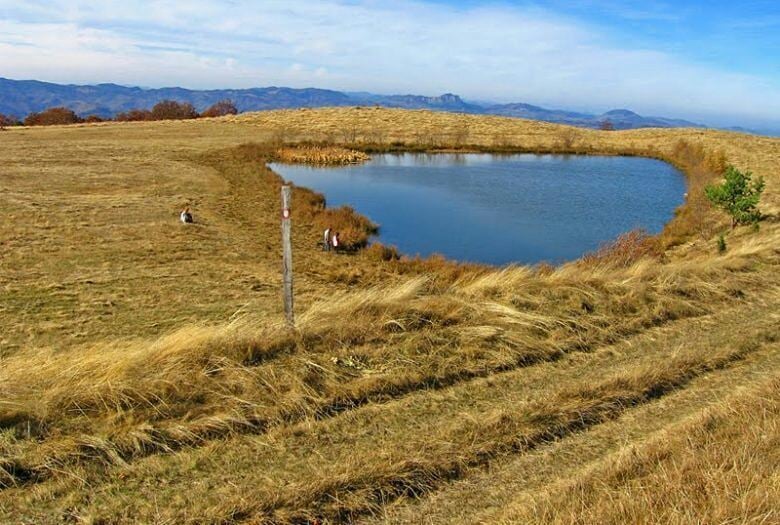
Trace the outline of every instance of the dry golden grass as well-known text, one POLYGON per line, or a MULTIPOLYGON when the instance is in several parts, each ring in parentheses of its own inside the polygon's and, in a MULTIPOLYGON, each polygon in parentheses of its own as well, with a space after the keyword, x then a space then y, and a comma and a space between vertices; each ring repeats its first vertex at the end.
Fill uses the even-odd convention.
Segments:
POLYGON ((36 522, 302 522, 406 521, 421 504, 440 502, 430 522, 565 521, 577 516, 613 522, 663 510, 651 506, 653 494, 709 480, 723 491, 707 492, 684 509, 689 521, 698 508, 713 522, 766 517, 761 495, 773 495, 769 466, 751 479, 751 458, 736 462, 731 475, 711 474, 711 465, 741 451, 731 441, 777 438, 776 411, 752 395, 714 404, 705 401, 718 384, 759 382, 745 370, 762 370, 762 381, 778 375, 779 254, 780 140, 701 130, 588 131, 519 120, 411 111, 346 108, 259 113, 192 122, 123 123, 11 130, 2 134, 0 185, 0 360, 0 516, 5 520, 36 522), (300 187, 294 190, 293 215, 298 323, 293 331, 280 322, 278 237, 279 179, 264 164, 300 143, 310 152, 330 141, 347 150, 439 149, 644 154, 672 160, 690 174, 689 199, 656 246, 626 241, 587 260, 550 268, 490 268, 435 259, 406 260, 381 247, 349 254, 325 254, 316 246, 324 225, 347 232, 352 244, 363 244, 373 225, 349 209, 326 210, 322 196, 300 187), (485 502, 502 495, 500 483, 480 474, 555 447, 597 449, 610 439, 600 429, 664 402, 695 422, 714 417, 726 428, 699 433, 696 424, 657 415, 635 424, 636 436, 617 446, 618 453, 653 426, 656 436, 637 461, 596 456, 564 482, 554 470, 540 476, 539 491, 516 498, 501 496, 501 510, 489 513, 485 502), (772 215, 757 233, 743 227, 728 235, 729 251, 718 256, 711 235, 728 222, 702 205, 699 188, 722 169, 722 156, 768 179, 764 211, 772 215), (458 512, 457 486, 480 477, 484 497, 464 520, 458 512), (756 487, 710 512, 719 495, 738 489, 750 479, 756 487), (695 463, 686 448, 699 441, 708 443, 709 455, 695 463), (195 225, 179 225, 176 214, 186 204, 194 210, 195 225), (651 481, 644 493, 628 474, 641 467, 651 481), (668 458, 686 462, 686 472, 670 473, 668 458), (761 406, 764 415, 750 419, 748 407, 761 406), (762 432, 742 431, 749 421, 762 432))
POLYGON ((711 408, 637 446, 629 447, 604 463, 593 467, 574 480, 561 481, 506 508, 495 523, 615 523, 770 523, 778 520, 780 443, 780 379, 776 376, 761 384, 744 390, 711 408))

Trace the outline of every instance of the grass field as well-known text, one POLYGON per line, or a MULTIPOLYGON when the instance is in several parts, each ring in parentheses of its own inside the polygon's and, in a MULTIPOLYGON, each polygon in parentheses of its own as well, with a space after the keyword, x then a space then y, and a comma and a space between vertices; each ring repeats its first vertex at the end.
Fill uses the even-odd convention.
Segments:
POLYGON ((195 121, 99 124, 0 131, 0 522, 17 523, 771 523, 779 521, 780 481, 780 271, 780 139, 692 129, 599 132, 515 119, 369 108, 266 112, 195 121), (349 210, 325 210, 321 197, 301 187, 293 191, 297 327, 284 326, 280 299, 279 178, 266 167, 266 161, 355 162, 364 150, 533 151, 650 155, 676 162, 689 176, 689 200, 650 250, 624 256, 613 251, 560 266, 491 268, 439 260, 397 260, 379 246, 341 255, 323 254, 317 245, 323 224, 338 221, 358 245, 373 225, 349 210), (728 220, 708 208, 700 195, 703 185, 717 178, 716 159, 766 177, 762 226, 728 231, 728 220), (188 204, 197 223, 180 225, 177 213, 188 204), (728 251, 718 255, 714 235, 726 231, 728 251))

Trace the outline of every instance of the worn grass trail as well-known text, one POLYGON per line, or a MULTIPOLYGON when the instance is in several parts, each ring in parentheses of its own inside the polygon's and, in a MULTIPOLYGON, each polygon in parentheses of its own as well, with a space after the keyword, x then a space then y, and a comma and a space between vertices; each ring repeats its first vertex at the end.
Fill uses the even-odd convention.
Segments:
MULTIPOLYGON (((431 490, 554 441, 609 421, 681 388, 718 391, 701 377, 733 373, 733 381, 750 367, 777 371, 777 316, 766 318, 756 313, 777 310, 777 295, 772 293, 768 298, 701 319, 681 321, 626 343, 540 365, 472 381, 435 392, 420 392, 387 404, 369 405, 332 419, 295 424, 258 437, 236 437, 172 455, 143 459, 129 466, 116 466, 107 480, 100 477, 90 482, 90 470, 80 468, 29 492, 28 506, 45 505, 50 491, 64 492, 76 498, 84 516, 112 516, 116 518, 177 521, 198 515, 212 519, 262 519, 285 522, 318 517, 342 521, 380 511, 382 505, 400 498, 420 497, 431 490), (162 515, 147 504, 157 497, 168 502, 162 515), (182 474, 195 466, 199 479, 211 480, 203 485, 182 474), (80 494, 83 489, 79 477, 92 487, 86 502, 80 494)), ((0 501, 18 501, 20 488, 6 490, 0 501)))
MULTIPOLYGON (((777 382, 780 378, 780 349, 775 346, 751 355, 727 369, 693 380, 689 386, 624 414, 614 420, 507 460, 495 460, 457 480, 440 486, 426 498, 402 498, 381 508, 375 516, 360 520, 366 523, 518 523, 594 523, 658 522, 654 509, 645 508, 633 515, 621 514, 619 509, 611 518, 588 516, 587 505, 578 505, 577 494, 587 494, 592 506, 610 501, 624 489, 616 479, 610 493, 603 490, 599 480, 605 469, 623 459, 642 454, 648 444, 652 447, 686 439, 691 432, 702 426, 702 422, 713 409, 731 417, 734 399, 748 395, 764 396, 777 406, 777 382), (569 490, 568 502, 555 501, 550 497, 569 490), (576 485, 585 478, 591 486, 584 489, 576 485)), ((708 468, 703 474, 714 483, 722 482, 721 470, 749 479, 755 470, 753 466, 727 465, 708 468)), ((737 499, 742 496, 741 481, 733 481, 721 483, 722 489, 730 492, 715 497, 737 499)), ((679 523, 690 522, 693 514, 703 509, 678 501, 677 508, 685 508, 685 513, 678 516, 679 523)), ((642 478, 655 470, 656 465, 650 463, 620 479, 632 478, 641 483, 642 478)), ((684 487, 668 486, 645 492, 646 497, 653 500, 661 493, 672 493, 684 487)), ((745 512, 760 521, 767 518, 765 509, 745 505, 745 512)), ((776 428, 764 429, 766 440, 780 440, 780 431, 776 428)), ((764 458, 772 470, 777 470, 778 459, 771 456, 764 458)), ((752 484, 772 490, 772 485, 758 477, 752 484)), ((769 413, 769 421, 778 424, 777 414, 769 413)), ((709 501, 707 508, 717 509, 717 501, 709 501)), ((722 445, 713 440, 708 444, 717 449, 722 445)), ((735 425, 751 425, 752 421, 739 421, 735 425)), ((675 459, 673 449, 666 457, 675 459)), ((694 484, 686 489, 697 491, 694 484)))
POLYGON ((524 495, 487 520, 497 523, 535 522, 552 523, 695 523, 721 523, 733 521, 744 523, 771 523, 778 520, 777 502, 780 498, 780 486, 778 478, 780 435, 780 376, 775 374, 767 380, 761 380, 702 413, 670 428, 645 442, 594 467, 573 480, 563 480, 545 487, 539 492, 524 495))

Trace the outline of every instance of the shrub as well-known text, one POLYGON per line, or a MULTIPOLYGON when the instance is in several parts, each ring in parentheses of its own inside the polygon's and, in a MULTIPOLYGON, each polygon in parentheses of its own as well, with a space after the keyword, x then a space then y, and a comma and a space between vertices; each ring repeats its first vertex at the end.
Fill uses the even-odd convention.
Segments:
POLYGON ((558 133, 558 141, 557 145, 559 149, 566 151, 571 151, 575 143, 579 137, 579 131, 571 127, 567 127, 562 129, 558 133))
POLYGON ((718 253, 721 254, 725 253, 727 249, 727 247, 724 235, 720 234, 717 239, 717 245, 718 253))
POLYGON ((164 100, 154 105, 151 111, 151 120, 178 120, 193 119, 199 116, 193 105, 189 103, 181 103, 171 100, 164 100))
POLYGON ((85 123, 96 123, 103 122, 106 120, 96 115, 88 115, 84 120, 85 123))
POLYGON ((19 125, 22 123, 17 118, 13 116, 0 113, 0 130, 1 130, 7 127, 19 125))
POLYGON ((356 213, 354 209, 348 206, 343 206, 338 208, 326 209, 316 215, 315 224, 323 231, 327 228, 339 233, 342 246, 346 249, 354 249, 365 246, 368 242, 369 238, 378 231, 378 227, 368 219, 360 214, 356 213))
POLYGON ((380 261, 392 261, 400 259, 400 255, 396 247, 392 246, 387 246, 380 243, 375 243, 365 248, 364 252, 370 259, 380 261))
POLYGON ((602 121, 599 126, 599 129, 603 131, 612 131, 616 130, 614 125, 609 119, 602 121))
POLYGON ((739 224, 755 224, 760 220, 761 214, 758 208, 760 197, 765 187, 764 181, 762 177, 752 180, 752 175, 750 171, 743 172, 732 166, 728 166, 724 175, 725 179, 721 185, 708 185, 705 189, 705 194, 713 205, 725 211, 731 216, 732 228, 739 224))
POLYGON ((212 105, 201 114, 201 117, 217 117, 229 115, 234 115, 238 113, 238 109, 232 100, 222 100, 212 105))
POLYGON ((139 109, 132 109, 125 112, 118 113, 115 117, 115 121, 148 121, 152 120, 152 115, 149 110, 139 109))
POLYGON ((31 113, 25 118, 24 123, 27 126, 64 125, 78 123, 82 121, 72 110, 64 107, 51 108, 39 113, 31 113))
POLYGON ((641 229, 635 229, 621 235, 611 242, 605 244, 595 251, 585 254, 581 260, 585 265, 598 264, 607 264, 622 267, 626 267, 646 256, 653 256, 657 254, 657 247, 653 238, 645 231, 641 229))

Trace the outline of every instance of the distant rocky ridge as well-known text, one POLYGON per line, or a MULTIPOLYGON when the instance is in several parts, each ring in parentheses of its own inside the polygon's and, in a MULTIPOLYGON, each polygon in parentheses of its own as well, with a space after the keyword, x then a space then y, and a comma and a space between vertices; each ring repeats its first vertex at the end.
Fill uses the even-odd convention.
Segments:
POLYGON ((276 87, 241 89, 193 90, 175 87, 171 88, 149 89, 108 84, 100 84, 91 86, 65 85, 30 80, 22 81, 0 78, 0 113, 21 117, 55 106, 65 106, 82 116, 95 115, 106 118, 131 109, 148 109, 158 102, 166 99, 192 103, 199 112, 220 100, 231 99, 241 112, 306 107, 373 105, 395 108, 420 109, 515 117, 594 128, 608 120, 615 129, 631 129, 647 127, 704 127, 684 120, 659 117, 645 117, 625 109, 618 109, 599 115, 552 109, 522 103, 500 104, 470 103, 451 93, 435 97, 412 95, 380 95, 368 93, 349 93, 315 88, 299 89, 276 87))

